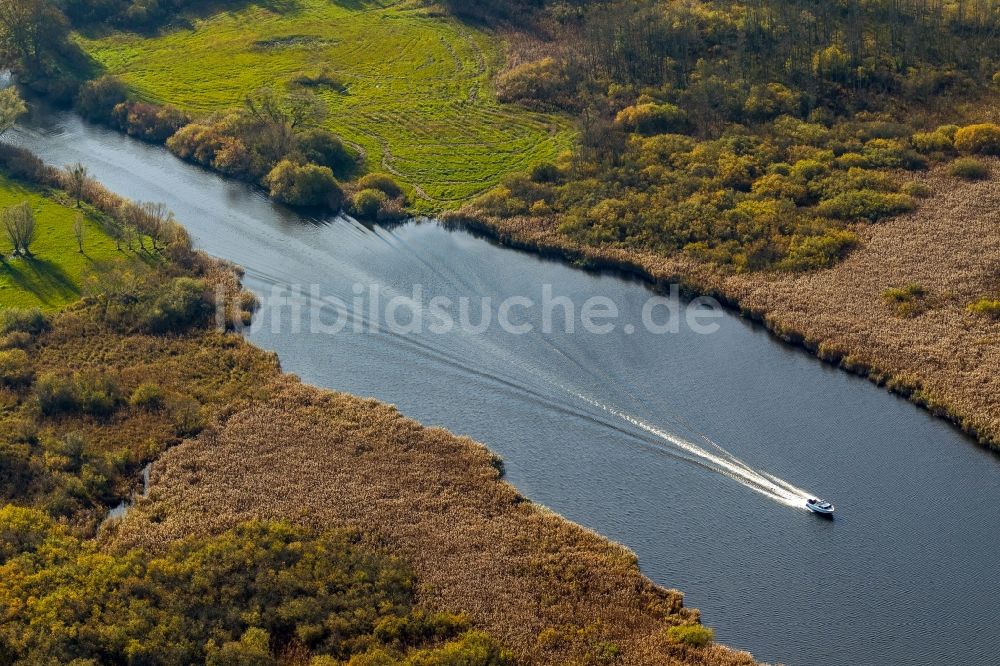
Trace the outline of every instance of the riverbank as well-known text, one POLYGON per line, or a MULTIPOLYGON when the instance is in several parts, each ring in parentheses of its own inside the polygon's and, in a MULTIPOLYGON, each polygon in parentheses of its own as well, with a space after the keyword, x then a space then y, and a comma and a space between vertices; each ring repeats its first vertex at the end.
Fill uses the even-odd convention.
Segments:
MULTIPOLYGON (((158 553, 193 535, 212 537, 268 515, 321 531, 341 527, 357 530, 372 549, 403 557, 413 568, 420 585, 417 602, 426 609, 468 613, 474 625, 489 632, 528 664, 615 659, 626 664, 665 663, 745 666, 754 663, 750 655, 714 645, 693 645, 670 628, 698 624, 698 611, 684 608, 681 593, 657 586, 641 573, 633 552, 532 503, 503 480, 500 461, 482 445, 440 429, 423 427, 383 403, 308 387, 282 372, 275 357, 232 333, 223 333, 191 322, 163 333, 130 315, 132 302, 143 304, 165 286, 144 280, 137 295, 111 274, 82 303, 56 314, 44 325, 3 342, 22 352, 25 381, 0 390, 6 409, 0 420, 25 451, 23 500, 47 506, 58 488, 66 497, 57 503, 64 519, 83 535, 96 524, 103 499, 126 490, 128 474, 153 461, 148 497, 139 498, 124 518, 101 527, 99 542, 106 552, 119 553, 134 547, 158 553), (76 466, 92 478, 106 474, 94 494, 73 505, 76 466), (32 458, 53 442, 66 442, 66 456, 45 458, 47 466, 58 465, 41 476, 32 458), (45 387, 52 385, 69 396, 46 412, 45 387), (73 397, 83 390, 102 399, 73 397)), ((167 258, 183 255, 206 281, 238 288, 227 266, 196 253, 179 240, 182 246, 164 251, 167 258)), ((128 204, 92 181, 85 196, 92 205, 128 204)), ((37 180, 51 186, 61 183, 62 172, 38 167, 37 180)), ((184 263, 167 264, 174 282, 186 280, 184 263)), ((244 308, 247 302, 233 291, 226 300, 244 308)), ((31 161, 24 152, 13 153, 22 163, 31 161)), ((191 296, 215 291, 204 285, 191 296)))
MULTIPOLYGON (((833 268, 799 274, 766 272, 729 274, 687 257, 580 244, 559 232, 556 219, 490 217, 470 207, 445 216, 447 222, 490 237, 504 245, 562 259, 578 266, 617 271, 636 276, 656 288, 675 283, 691 293, 710 295, 748 318, 759 323, 786 342, 801 347, 826 362, 873 381, 950 421, 988 448, 1000 451, 1000 378, 994 370, 1000 366, 1000 322, 968 311, 967 305, 996 293, 996 267, 984 258, 1000 256, 1000 189, 993 180, 963 181, 948 175, 945 166, 913 177, 923 181, 937 194, 914 212, 862 228, 859 247, 833 268), (903 314, 886 299, 886 291, 916 284, 925 291, 914 310, 903 314)), ((1000 169, 995 159, 989 163, 995 175, 1000 169)))

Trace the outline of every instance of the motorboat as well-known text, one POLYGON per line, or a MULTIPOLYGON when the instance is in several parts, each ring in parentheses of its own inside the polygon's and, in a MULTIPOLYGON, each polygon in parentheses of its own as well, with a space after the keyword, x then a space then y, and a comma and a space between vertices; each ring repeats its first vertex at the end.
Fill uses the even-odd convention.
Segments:
POLYGON ((809 498, 805 504, 807 509, 814 513, 832 517, 836 508, 829 502, 815 498, 809 498))

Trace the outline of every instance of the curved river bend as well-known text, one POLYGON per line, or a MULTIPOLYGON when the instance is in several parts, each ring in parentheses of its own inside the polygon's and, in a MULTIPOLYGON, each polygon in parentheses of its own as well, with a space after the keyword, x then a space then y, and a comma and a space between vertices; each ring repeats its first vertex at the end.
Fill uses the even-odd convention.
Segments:
MULTIPOLYGON (((504 458, 509 479, 530 498, 637 551, 644 572, 661 585, 681 588, 726 645, 751 650, 758 659, 810 666, 953 663, 995 665, 1000 613, 1000 577, 996 572, 1000 485, 999 460, 944 423, 865 381, 822 365, 736 316, 725 314, 713 335, 698 335, 684 325, 678 334, 655 334, 642 327, 629 336, 619 324, 611 334, 575 333, 510 335, 494 325, 486 333, 406 334, 390 330, 340 333, 292 332, 293 307, 264 306, 250 340, 279 354, 284 368, 311 383, 395 403, 407 415, 483 441, 504 458), (800 508, 807 489, 837 503, 837 520, 823 521, 800 508)), ((370 229, 346 219, 309 220, 271 203, 254 190, 185 164, 159 149, 83 123, 69 113, 37 113, 14 132, 14 140, 56 165, 81 161, 107 186, 131 198, 167 202, 203 250, 246 267, 246 286, 265 296, 281 285, 318 285, 319 295, 352 303, 356 285, 378 285, 382 296, 408 295, 420 284, 426 296, 471 297, 471 321, 478 321, 480 297, 525 296, 539 302, 545 284, 579 306, 591 295, 607 296, 617 304, 623 319, 636 318, 651 295, 643 286, 617 277, 592 274, 503 248, 429 222, 370 229)))

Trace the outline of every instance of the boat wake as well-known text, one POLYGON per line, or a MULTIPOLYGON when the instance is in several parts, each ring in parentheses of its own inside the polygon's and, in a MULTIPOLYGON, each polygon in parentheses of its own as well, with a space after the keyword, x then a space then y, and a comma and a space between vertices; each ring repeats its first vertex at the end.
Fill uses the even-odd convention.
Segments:
POLYGON ((788 506, 805 509, 805 502, 812 494, 764 471, 756 470, 699 432, 696 436, 711 446, 715 452, 703 447, 689 439, 651 424, 642 419, 571 389, 563 387, 577 398, 619 419, 652 436, 653 444, 665 447, 677 457, 732 479, 750 489, 788 506))
MULTIPOLYGON (((498 341, 478 336, 455 336, 449 339, 452 348, 446 348, 427 338, 402 334, 382 327, 364 311, 345 312, 349 327, 359 323, 364 329, 377 331, 386 341, 433 359, 457 372, 472 376, 526 396, 552 409, 596 422, 614 432, 617 437, 626 436, 671 457, 727 477, 749 489, 787 506, 805 509, 805 501, 814 495, 767 472, 753 468, 677 415, 658 408, 656 414, 648 413, 645 418, 606 399, 598 399, 577 388, 568 379, 528 361, 498 341), (471 359, 481 358, 484 352, 502 361, 501 367, 489 368, 471 359)), ((619 396, 620 400, 634 405, 637 412, 649 412, 644 402, 625 386, 615 372, 591 363, 586 364, 548 338, 539 337, 537 341, 563 362, 619 396)), ((423 269, 433 271, 440 280, 450 284, 458 282, 472 292, 478 291, 463 275, 444 274, 441 268, 428 264, 423 269)), ((353 267, 343 282, 378 283, 365 267, 353 267)), ((285 276, 248 271, 247 277, 261 281, 265 285, 282 285, 285 276)), ((381 284, 381 296, 386 299, 403 296, 398 289, 381 284)), ((416 302, 421 314, 432 325, 440 315, 416 302)), ((391 234, 377 234, 380 242, 390 243, 394 240, 391 234)), ((260 313, 254 322, 254 326, 262 325, 268 318, 260 313)), ((351 297, 345 288, 338 296, 346 303, 351 297)), ((313 304, 308 292, 298 295, 308 304, 313 304)), ((372 231, 360 227, 356 232, 371 235, 372 231)), ((340 271, 347 272, 349 268, 341 266, 340 271)))

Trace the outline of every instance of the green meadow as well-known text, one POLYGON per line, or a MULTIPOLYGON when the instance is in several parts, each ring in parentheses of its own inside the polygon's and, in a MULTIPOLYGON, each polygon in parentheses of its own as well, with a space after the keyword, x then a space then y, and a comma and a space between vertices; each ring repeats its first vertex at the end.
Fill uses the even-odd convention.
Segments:
POLYGON ((572 129, 564 118, 499 104, 491 91, 491 76, 502 63, 501 46, 494 37, 450 19, 434 16, 408 2, 332 2, 328 0, 297 0, 275 9, 255 5, 191 20, 189 24, 152 38, 121 32, 99 37, 78 36, 79 43, 106 72, 125 79, 137 96, 148 101, 172 104, 197 115, 237 107, 248 93, 263 86, 282 88, 301 76, 332 74, 343 84, 338 91, 329 86, 318 89, 331 110, 326 126, 363 150, 368 169, 390 171, 415 190, 417 206, 427 209, 452 207, 496 184, 503 175, 528 167, 532 162, 551 159, 571 145, 572 129))
POLYGON ((36 217, 36 239, 31 248, 34 256, 29 258, 12 257, 10 243, 0 228, 0 253, 4 258, 0 265, 0 309, 11 307, 56 310, 79 299, 86 276, 95 268, 114 262, 130 261, 141 262, 135 254, 117 250, 114 241, 106 233, 96 217, 89 215, 84 216, 84 253, 79 253, 73 225, 80 211, 71 206, 61 204, 34 189, 22 185, 0 175, 0 209, 29 200, 36 217))

